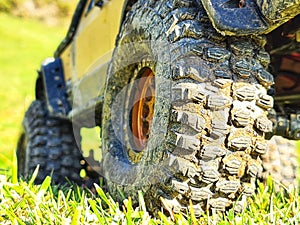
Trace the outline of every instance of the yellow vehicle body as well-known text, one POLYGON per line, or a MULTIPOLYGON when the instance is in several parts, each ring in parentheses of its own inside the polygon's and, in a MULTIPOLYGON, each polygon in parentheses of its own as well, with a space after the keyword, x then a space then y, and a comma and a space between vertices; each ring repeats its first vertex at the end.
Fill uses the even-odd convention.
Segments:
POLYGON ((115 45, 115 41, 119 30, 124 0, 112 0, 104 4, 102 8, 98 7, 93 7, 89 10, 88 8, 92 1, 93 0, 89 0, 86 5, 78 28, 73 40, 60 56, 62 60, 64 69, 65 80, 71 80, 74 82, 93 71, 96 67, 109 61, 113 49, 115 45))

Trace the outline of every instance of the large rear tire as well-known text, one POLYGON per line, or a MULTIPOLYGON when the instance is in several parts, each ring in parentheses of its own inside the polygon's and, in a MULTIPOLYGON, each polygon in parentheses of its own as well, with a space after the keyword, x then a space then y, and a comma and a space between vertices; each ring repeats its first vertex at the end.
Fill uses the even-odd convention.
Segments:
POLYGON ((180 0, 176 1, 161 0, 163 1, 138 1, 129 12, 119 35, 117 47, 113 55, 113 60, 110 66, 103 106, 102 137, 104 161, 103 167, 108 188, 112 195, 121 197, 120 192, 137 200, 137 191, 142 190, 149 208, 153 211, 159 210, 159 205, 170 211, 183 213, 189 210, 190 200, 197 216, 207 209, 224 210, 231 207, 239 199, 235 207, 238 212, 244 207, 246 196, 251 196, 255 190, 257 177, 262 173, 261 155, 267 151, 267 145, 264 135, 272 130, 272 123, 267 118, 267 112, 273 105, 273 98, 267 94, 267 90, 273 83, 273 76, 265 70, 269 62, 269 56, 260 44, 260 39, 252 39, 248 37, 224 37, 218 34, 210 24, 208 17, 199 1, 180 0), (136 97, 136 89, 141 90, 150 89, 151 109, 136 97), (145 87, 145 82, 140 82, 146 69, 154 74, 153 87, 145 87), (146 114, 133 112, 139 111, 137 106, 140 102, 146 114), (137 117, 133 115, 140 115, 144 118, 137 117))
POLYGON ((271 176, 277 185, 277 187, 281 187, 282 185, 286 188, 293 188, 298 186, 298 170, 299 168, 296 142, 279 136, 273 136, 272 139, 268 141, 268 150, 266 154, 262 156, 263 166, 263 172, 262 174, 263 180, 266 180, 267 176, 271 176))
POLYGON ((23 123, 24 131, 19 140, 17 150, 18 171, 19 177, 29 177, 39 164, 39 172, 36 178, 35 183, 42 183, 46 176, 51 175, 52 177, 52 181, 57 184, 64 184, 70 181, 77 183, 81 183, 80 172, 82 168, 80 163, 82 156, 76 143, 71 122, 69 121, 49 116, 43 101, 35 100, 30 106, 24 117, 23 123))

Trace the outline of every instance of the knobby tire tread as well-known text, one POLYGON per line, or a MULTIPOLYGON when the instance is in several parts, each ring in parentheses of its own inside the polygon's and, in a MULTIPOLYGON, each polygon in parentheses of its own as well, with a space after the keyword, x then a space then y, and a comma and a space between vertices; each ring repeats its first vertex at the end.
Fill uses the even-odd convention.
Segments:
POLYGON ((81 168, 80 161, 82 158, 81 152, 77 146, 75 138, 73 134, 74 132, 70 121, 49 116, 44 102, 36 99, 30 106, 25 114, 23 122, 24 132, 26 142, 22 149, 18 149, 17 153, 18 157, 18 163, 20 168, 19 173, 20 176, 30 176, 39 164, 39 172, 35 181, 37 183, 42 183, 46 176, 52 175, 52 181, 57 184, 64 184, 68 182, 68 180, 77 183, 81 183, 80 172, 81 168))
MULTIPOLYGON (((161 183, 152 185, 150 181, 144 185, 124 185, 108 180, 107 184, 112 195, 117 196, 120 191, 135 198, 137 190, 141 189, 145 194, 148 206, 151 211, 158 211, 160 205, 169 211, 184 213, 188 211, 191 202, 196 216, 200 216, 207 208, 223 211, 231 207, 240 212, 246 204, 246 197, 252 195, 255 190, 257 177, 261 176, 263 170, 261 156, 267 152, 267 143, 264 137, 266 132, 272 131, 272 123, 267 117, 268 109, 273 108, 273 98, 267 94, 267 90, 273 83, 273 76, 266 70, 270 60, 268 53, 264 49, 260 38, 242 37, 224 37, 217 33, 211 25, 205 12, 199 1, 179 0, 174 1, 164 0, 162 1, 140 1, 136 3, 128 14, 119 35, 120 45, 126 43, 126 35, 131 32, 139 36, 142 32, 147 33, 143 37, 149 38, 154 41, 167 41, 170 45, 171 74, 165 73, 166 78, 172 80, 171 91, 171 100, 167 122, 167 132, 165 137, 164 152, 154 152, 151 160, 154 165, 168 158, 170 162, 168 166, 177 165, 177 171, 170 175, 161 183)), ((122 57, 114 61, 115 65, 122 64, 122 57)), ((143 177, 145 181, 151 178, 143 177)), ((120 174, 120 179, 124 174, 120 174)))

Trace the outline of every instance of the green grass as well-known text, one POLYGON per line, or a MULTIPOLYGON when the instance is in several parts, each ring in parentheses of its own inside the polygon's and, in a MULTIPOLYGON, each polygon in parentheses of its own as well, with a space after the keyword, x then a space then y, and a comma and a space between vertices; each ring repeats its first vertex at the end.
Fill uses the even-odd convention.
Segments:
POLYGON ((64 36, 67 29, 66 25, 59 27, 50 27, 38 21, 14 17, 1 13, 0 14, 0 76, 0 138, 0 169, 5 169, 12 166, 12 157, 21 128, 21 123, 24 113, 34 96, 34 87, 37 74, 36 72, 44 59, 52 56, 54 51, 64 36))
POLYGON ((37 170, 28 182, 22 181, 16 182, 9 182, 5 176, 0 177, 0 224, 69 224, 73 225, 82 224, 105 224, 109 225, 114 224, 142 224, 146 225, 151 224, 173 225, 178 224, 218 224, 222 225, 245 224, 275 225, 286 224, 299 224, 300 220, 300 198, 297 191, 275 191, 273 182, 269 178, 267 186, 260 184, 256 194, 253 198, 249 198, 249 206, 244 208, 241 213, 236 214, 231 210, 225 213, 216 213, 209 216, 205 214, 200 218, 196 219, 192 212, 186 215, 178 214, 169 217, 161 213, 155 217, 151 216, 147 210, 142 194, 139 192, 139 206, 133 207, 130 199, 125 199, 121 205, 117 203, 97 185, 95 185, 95 194, 74 185, 70 188, 51 185, 51 178, 47 177, 41 185, 33 185, 37 170))

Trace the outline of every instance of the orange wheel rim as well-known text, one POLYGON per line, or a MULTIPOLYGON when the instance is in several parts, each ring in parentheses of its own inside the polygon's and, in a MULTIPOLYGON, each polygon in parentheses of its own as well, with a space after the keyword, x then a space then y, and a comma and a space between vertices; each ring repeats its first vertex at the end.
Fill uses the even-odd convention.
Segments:
POLYGON ((134 94, 134 99, 137 100, 134 105, 132 109, 131 120, 131 124, 133 136, 133 140, 134 146, 137 151, 140 151, 145 148, 150 134, 150 129, 154 113, 155 95, 155 80, 153 71, 147 67, 143 68, 141 76, 137 81, 137 88, 134 94))

